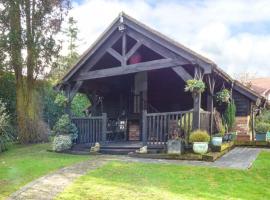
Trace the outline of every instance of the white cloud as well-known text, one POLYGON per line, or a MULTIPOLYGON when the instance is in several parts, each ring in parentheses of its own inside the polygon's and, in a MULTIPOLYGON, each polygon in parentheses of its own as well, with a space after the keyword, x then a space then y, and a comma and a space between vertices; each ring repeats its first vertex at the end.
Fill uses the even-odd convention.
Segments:
POLYGON ((85 0, 83 3, 74 5, 74 7, 70 13, 78 22, 78 26, 80 31, 80 37, 83 41, 80 45, 79 52, 83 52, 107 27, 120 12, 123 11, 144 23, 169 36, 192 49, 211 59, 231 75, 242 72, 255 72, 259 75, 270 76, 270 26, 264 35, 254 32, 249 31, 251 27, 243 27, 243 24, 250 24, 270 22, 270 0, 265 0, 257 1, 249 0, 237 1, 239 0, 207 1, 166 1, 164 0, 156 1, 155 5, 150 5, 147 0, 132 0, 128 1, 118 0, 85 0), (240 31, 235 31, 234 27, 242 27, 240 31))

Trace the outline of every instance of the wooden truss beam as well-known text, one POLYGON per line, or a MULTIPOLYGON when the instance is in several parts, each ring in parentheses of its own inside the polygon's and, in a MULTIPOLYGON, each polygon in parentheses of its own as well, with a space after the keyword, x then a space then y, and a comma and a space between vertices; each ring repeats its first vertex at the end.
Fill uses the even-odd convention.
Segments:
POLYGON ((190 79, 192 79, 192 77, 182 66, 179 66, 171 68, 176 72, 176 74, 182 78, 185 82, 190 79))
POLYGON ((85 73, 81 73, 75 80, 79 81, 94 79, 108 77, 113 76, 122 75, 144 71, 160 69, 165 68, 174 67, 176 66, 190 64, 181 60, 168 58, 166 59, 162 59, 151 61, 140 63, 111 68, 99 70, 92 71, 85 73))

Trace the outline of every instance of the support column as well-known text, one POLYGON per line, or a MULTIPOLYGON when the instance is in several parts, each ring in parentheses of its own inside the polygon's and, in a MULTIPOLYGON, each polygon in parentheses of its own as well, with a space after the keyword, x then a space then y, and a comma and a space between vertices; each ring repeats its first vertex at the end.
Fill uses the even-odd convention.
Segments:
POLYGON ((106 142, 107 127, 107 114, 106 113, 102 113, 102 142, 106 142))
POLYGON ((193 110, 193 130, 200 129, 200 117, 201 101, 201 94, 199 93, 197 94, 193 94, 193 99, 194 103, 193 110))
POLYGON ((143 110, 142 115, 142 138, 143 146, 146 146, 147 144, 147 111, 145 110, 143 110))
POLYGON ((206 78, 208 78, 208 86, 209 90, 207 96, 207 111, 209 111, 211 113, 210 118, 210 135, 214 134, 213 133, 214 116, 214 95, 215 85, 215 81, 213 76, 210 75, 206 78))

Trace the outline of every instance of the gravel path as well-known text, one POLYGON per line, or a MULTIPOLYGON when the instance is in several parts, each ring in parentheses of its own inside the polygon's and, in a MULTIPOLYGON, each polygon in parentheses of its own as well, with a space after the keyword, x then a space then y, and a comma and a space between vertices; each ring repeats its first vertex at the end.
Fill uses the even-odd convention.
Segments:
MULTIPOLYGON (((83 175, 89 171, 94 170, 102 166, 107 162, 116 160, 120 161, 129 162, 159 163, 162 164, 173 164, 184 165, 203 166, 218 167, 223 168, 240 169, 245 170, 251 167, 252 164, 262 149, 256 148, 239 148, 237 147, 219 159, 214 162, 194 161, 170 160, 155 159, 133 158, 126 156, 100 155, 91 160, 86 161, 67 167, 61 169, 40 178, 26 185, 16 192, 11 195, 8 199, 11 200, 51 200, 66 188, 70 184, 76 179, 83 175)), ((269 149, 265 151, 270 151, 269 149)))

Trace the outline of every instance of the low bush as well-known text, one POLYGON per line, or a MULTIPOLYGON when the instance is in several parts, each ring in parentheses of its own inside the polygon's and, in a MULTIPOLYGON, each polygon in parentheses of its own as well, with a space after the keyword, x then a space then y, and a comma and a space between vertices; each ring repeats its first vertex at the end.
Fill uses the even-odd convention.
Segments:
POLYGON ((76 127, 75 124, 72 123, 68 115, 67 114, 63 114, 56 123, 54 127, 53 126, 52 134, 56 136, 61 135, 70 135, 72 140, 72 141, 76 139, 78 135, 78 132, 76 127))
POLYGON ((258 122, 255 127, 256 132, 259 133, 266 133, 270 131, 270 123, 264 122, 258 122))
POLYGON ((190 136, 189 139, 190 142, 208 142, 210 141, 210 137, 208 133, 206 132, 208 131, 200 130, 195 130, 197 131, 193 131, 190 136))
POLYGON ((59 152, 70 149, 72 146, 72 139, 70 135, 59 135, 55 136, 53 141, 52 148, 53 151, 59 152))

